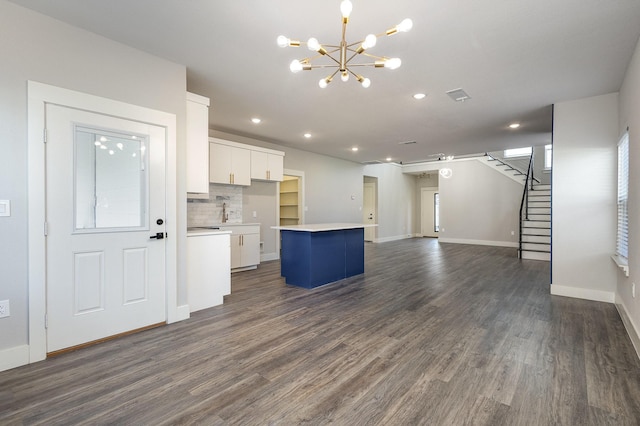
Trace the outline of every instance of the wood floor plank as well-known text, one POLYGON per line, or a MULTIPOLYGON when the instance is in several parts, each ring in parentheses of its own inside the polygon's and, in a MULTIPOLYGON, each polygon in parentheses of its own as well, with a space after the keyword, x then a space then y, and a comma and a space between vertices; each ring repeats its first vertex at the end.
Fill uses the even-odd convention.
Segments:
POLYGON ((518 259, 513 248, 438 243, 437 239, 413 239, 365 245, 365 273, 310 290, 285 285, 277 261, 263 263, 255 270, 232 274, 232 292, 223 305, 197 312, 188 320, 118 339, 0 373, 0 425, 134 424, 139 425, 325 425, 558 425, 625 425, 640 424, 640 364, 614 305, 549 295, 550 263, 518 259))

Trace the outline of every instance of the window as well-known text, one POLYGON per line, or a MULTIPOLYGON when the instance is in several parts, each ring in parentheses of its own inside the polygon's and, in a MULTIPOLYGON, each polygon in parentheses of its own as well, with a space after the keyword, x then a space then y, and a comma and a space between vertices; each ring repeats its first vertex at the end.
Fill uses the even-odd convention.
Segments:
POLYGON ((526 147, 522 148, 508 149, 504 150, 504 158, 517 157, 530 156, 532 153, 532 147, 526 147))
POLYGON ((618 183, 617 206, 617 226, 616 255, 628 259, 628 212, 627 208, 628 200, 629 161, 629 142, 628 133, 626 133, 618 144, 618 183))
POLYGON ((547 144, 549 145, 545 145, 544 158, 544 169, 549 171, 552 167, 552 144, 547 144))

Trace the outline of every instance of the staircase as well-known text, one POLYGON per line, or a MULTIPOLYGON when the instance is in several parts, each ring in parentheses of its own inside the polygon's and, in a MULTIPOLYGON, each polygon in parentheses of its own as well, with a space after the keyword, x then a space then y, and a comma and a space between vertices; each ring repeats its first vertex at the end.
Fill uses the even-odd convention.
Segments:
POLYGON ((534 183, 527 196, 526 213, 522 220, 520 239, 520 258, 537 260, 550 261, 551 257, 551 186, 534 183))

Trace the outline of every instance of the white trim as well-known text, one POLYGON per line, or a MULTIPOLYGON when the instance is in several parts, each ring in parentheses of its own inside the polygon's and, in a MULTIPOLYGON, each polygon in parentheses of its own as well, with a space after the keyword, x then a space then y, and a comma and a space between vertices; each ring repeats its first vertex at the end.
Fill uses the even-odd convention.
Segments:
POLYGON ((269 261, 278 260, 279 258, 278 254, 276 253, 267 253, 261 255, 261 262, 265 262, 269 261))
POLYGON ((412 238, 415 236, 412 234, 408 234, 406 235, 393 236, 389 237, 377 238, 372 242, 377 243, 381 243, 395 241, 412 238))
POLYGON ((187 304, 183 305, 181 305, 176 307, 175 318, 176 318, 176 322, 178 321, 182 321, 190 318, 190 306, 187 304))
POLYGON ((616 254, 617 255, 612 255, 611 257, 614 262, 623 272, 626 277, 629 277, 629 272, 628 259, 625 258, 616 254))
POLYGON ((238 148, 247 149, 247 150, 268 153, 285 157, 285 153, 282 151, 251 145, 235 142, 218 138, 213 137, 209 137, 209 143, 214 143, 238 148))
POLYGON ((481 245, 490 246, 505 247, 518 248, 518 242, 500 241, 481 240, 467 239, 448 238, 440 236, 438 241, 445 243, 467 244, 476 245, 481 245))
POLYGON ((616 293, 616 300, 615 305, 622 320, 622 321, 636 351, 637 356, 640 358, 640 334, 637 327, 629 315, 623 300, 616 293))
POLYGON ((45 219, 45 152, 43 141, 43 132, 45 125, 45 103, 53 103, 64 106, 80 107, 85 110, 117 117, 135 120, 166 128, 166 231, 170 237, 166 239, 166 263, 165 267, 166 285, 166 322, 170 323, 185 319, 183 311, 178 312, 177 299, 177 171, 176 115, 105 98, 28 80, 28 236, 29 273, 28 277, 29 295, 29 363, 46 359, 46 334, 45 325, 46 303, 45 263, 46 250, 43 230, 45 219))
POLYGON ((29 345, 22 345, 14 347, 8 349, 0 350, 0 371, 3 371, 18 367, 29 363, 29 345))
POLYGON ((550 289, 550 294, 560 296, 575 298, 600 302, 613 303, 615 302, 615 293, 606 291, 580 288, 568 286, 564 286, 556 284, 551 284, 550 289))

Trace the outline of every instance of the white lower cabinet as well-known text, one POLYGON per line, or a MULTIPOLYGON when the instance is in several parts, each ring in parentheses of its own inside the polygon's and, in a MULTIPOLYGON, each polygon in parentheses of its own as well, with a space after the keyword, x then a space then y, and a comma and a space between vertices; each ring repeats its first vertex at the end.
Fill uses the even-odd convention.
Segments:
POLYGON ((242 270, 255 269, 260 262, 260 225, 252 225, 224 225, 220 226, 221 230, 226 230, 231 231, 231 269, 233 272, 242 270))
POLYGON ((230 294, 231 288, 230 269, 231 265, 230 250, 230 233, 219 233, 215 234, 209 233, 187 233, 187 272, 188 302, 191 312, 222 304, 224 296, 230 294))

